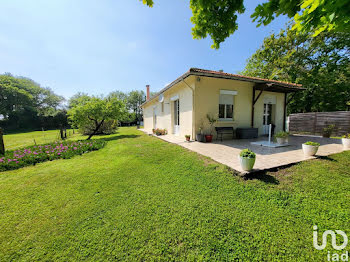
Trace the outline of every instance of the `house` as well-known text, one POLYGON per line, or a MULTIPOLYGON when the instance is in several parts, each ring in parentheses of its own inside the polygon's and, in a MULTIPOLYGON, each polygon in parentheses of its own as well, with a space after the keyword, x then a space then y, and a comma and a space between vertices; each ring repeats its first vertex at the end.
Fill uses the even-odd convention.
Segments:
POLYGON ((294 93, 304 89, 298 84, 290 83, 226 73, 219 71, 215 71, 193 68, 168 85, 154 96, 149 98, 149 86, 147 86, 147 98, 146 102, 142 104, 144 119, 144 129, 149 132, 156 128, 167 129, 169 134, 180 135, 178 136, 190 135, 193 139, 202 127, 207 134, 209 126, 206 116, 208 113, 219 118, 215 126, 222 127, 246 128, 253 127, 258 128, 259 135, 263 135, 268 133, 269 124, 274 124, 277 132, 286 129, 286 106, 288 102, 287 97, 287 93, 294 93))

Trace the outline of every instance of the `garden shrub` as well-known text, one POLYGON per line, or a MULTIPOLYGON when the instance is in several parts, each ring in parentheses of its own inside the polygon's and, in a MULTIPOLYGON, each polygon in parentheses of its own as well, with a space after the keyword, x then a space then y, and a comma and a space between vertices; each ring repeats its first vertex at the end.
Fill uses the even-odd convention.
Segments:
POLYGON ((252 151, 249 149, 244 149, 240 152, 240 156, 244 158, 256 158, 256 154, 252 151))
POLYGON ((76 155, 81 155, 85 153, 97 150, 103 148, 106 142, 102 140, 88 140, 83 141, 57 141, 53 143, 47 144, 30 146, 25 148, 18 149, 13 151, 7 151, 4 156, 0 157, 0 172, 3 171, 15 169, 30 165, 34 165, 41 162, 54 160, 57 159, 67 159, 72 157, 76 155))
POLYGON ((162 129, 158 128, 156 129, 152 129, 153 134, 156 134, 158 136, 162 135, 166 135, 168 134, 167 129, 162 129))
POLYGON ((316 142, 309 141, 303 144, 306 144, 304 145, 316 146, 320 146, 320 143, 316 142))
MULTIPOLYGON (((96 135, 100 135, 102 134, 107 135, 114 134, 116 131, 118 127, 118 121, 114 120, 107 120, 109 121, 104 121, 104 122, 99 129, 96 134, 96 135)), ((89 135, 94 132, 95 126, 93 123, 87 123, 87 124, 79 128, 79 133, 83 134, 84 135, 89 135)))

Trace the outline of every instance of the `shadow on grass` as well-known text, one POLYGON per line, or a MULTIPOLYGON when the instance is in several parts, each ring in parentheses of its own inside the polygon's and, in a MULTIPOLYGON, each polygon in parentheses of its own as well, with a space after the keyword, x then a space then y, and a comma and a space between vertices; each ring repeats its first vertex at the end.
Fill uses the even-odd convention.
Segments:
POLYGON ((334 162, 339 162, 337 160, 332 158, 328 156, 317 156, 317 160, 318 159, 334 162))
POLYGON ((276 177, 272 176, 267 173, 267 171, 259 171, 251 173, 245 175, 244 178, 246 180, 259 180, 266 183, 271 184, 277 185, 279 184, 279 180, 276 179, 276 177))
POLYGON ((116 134, 106 137, 106 135, 100 135, 104 137, 99 137, 99 135, 93 136, 93 139, 96 140, 103 140, 109 142, 107 141, 112 141, 121 139, 134 138, 140 137, 140 135, 120 135, 116 134))

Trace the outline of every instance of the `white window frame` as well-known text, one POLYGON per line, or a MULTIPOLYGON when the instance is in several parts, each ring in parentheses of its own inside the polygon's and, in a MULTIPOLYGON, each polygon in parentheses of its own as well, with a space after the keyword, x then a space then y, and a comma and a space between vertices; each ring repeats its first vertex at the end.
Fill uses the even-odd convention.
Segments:
POLYGON ((227 115, 227 106, 231 104, 222 104, 225 106, 224 109, 224 118, 220 118, 217 120, 222 121, 234 121, 235 117, 234 116, 235 111, 234 108, 234 101, 235 97, 233 97, 239 93, 237 91, 229 90, 220 90, 219 101, 219 106, 221 105, 220 102, 220 96, 223 95, 232 95, 232 107, 233 107, 232 111, 232 118, 227 118, 226 113, 227 115))

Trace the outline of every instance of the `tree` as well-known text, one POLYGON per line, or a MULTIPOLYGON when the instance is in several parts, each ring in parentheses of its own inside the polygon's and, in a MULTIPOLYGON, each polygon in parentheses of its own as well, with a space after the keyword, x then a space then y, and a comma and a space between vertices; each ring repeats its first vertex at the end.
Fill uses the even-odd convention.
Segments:
POLYGON ((90 96, 88 100, 84 95, 83 99, 78 99, 79 101, 70 108, 68 112, 68 118, 74 125, 80 129, 93 124, 93 130, 89 135, 87 139, 88 141, 94 135, 98 133, 104 122, 108 121, 117 120, 121 118, 125 112, 125 104, 120 100, 116 98, 105 98, 91 97, 90 96))
POLYGON ((115 97, 119 99, 120 100, 124 101, 125 104, 127 102, 128 94, 121 91, 117 91, 119 90, 112 92, 107 96, 111 97, 115 97))
POLYGON ((115 97, 121 100, 125 103, 128 113, 124 115, 122 119, 119 119, 123 122, 127 122, 128 123, 136 121, 141 121, 143 117, 142 112, 140 106, 144 101, 145 103, 145 95, 144 91, 132 90, 134 91, 128 92, 130 93, 125 93, 121 91, 116 91, 112 92, 107 96, 110 97, 115 97))
MULTIPOLYGON (((264 3, 258 5, 252 15, 253 21, 257 21, 259 26, 268 24, 276 17, 280 15, 286 15, 290 18, 294 18, 295 25, 294 27, 299 33, 312 32, 316 35, 323 31, 338 32, 348 32, 350 29, 350 0, 269 0, 264 3)), ((218 49, 223 41, 238 29, 238 24, 237 22, 238 14, 242 14, 245 10, 243 0, 190 0, 190 5, 193 15, 191 20, 194 25, 192 32, 194 38, 199 39, 206 38, 208 34, 213 41, 212 47, 218 49)), ((142 0, 142 2, 150 7, 154 6, 153 0, 142 0)))
POLYGON ((68 108, 72 108, 78 105, 90 100, 91 98, 87 93, 79 92, 78 93, 72 96, 68 101, 68 108))
POLYGON ((240 73, 249 76, 253 76, 297 83, 301 83, 306 90, 302 92, 297 93, 291 101, 289 108, 290 112, 332 111, 343 110, 347 110, 347 104, 350 100, 350 33, 338 33, 324 32, 315 37, 308 33, 299 34, 294 31, 289 26, 286 30, 282 30, 279 34, 273 34, 264 39, 263 45, 248 59, 245 69, 240 73))
POLYGON ((135 90, 130 92, 127 97, 127 108, 133 112, 135 116, 137 121, 141 121, 142 119, 142 114, 141 107, 140 109, 141 104, 145 102, 145 94, 143 91, 139 91, 135 90))
POLYGON ((29 78, 14 76, 8 73, 0 75, 0 114, 7 124, 16 128, 27 126, 35 127, 40 121, 37 121, 39 117, 46 117, 55 115, 59 109, 61 104, 64 100, 63 97, 57 95, 49 88, 42 87, 37 83, 29 78))

